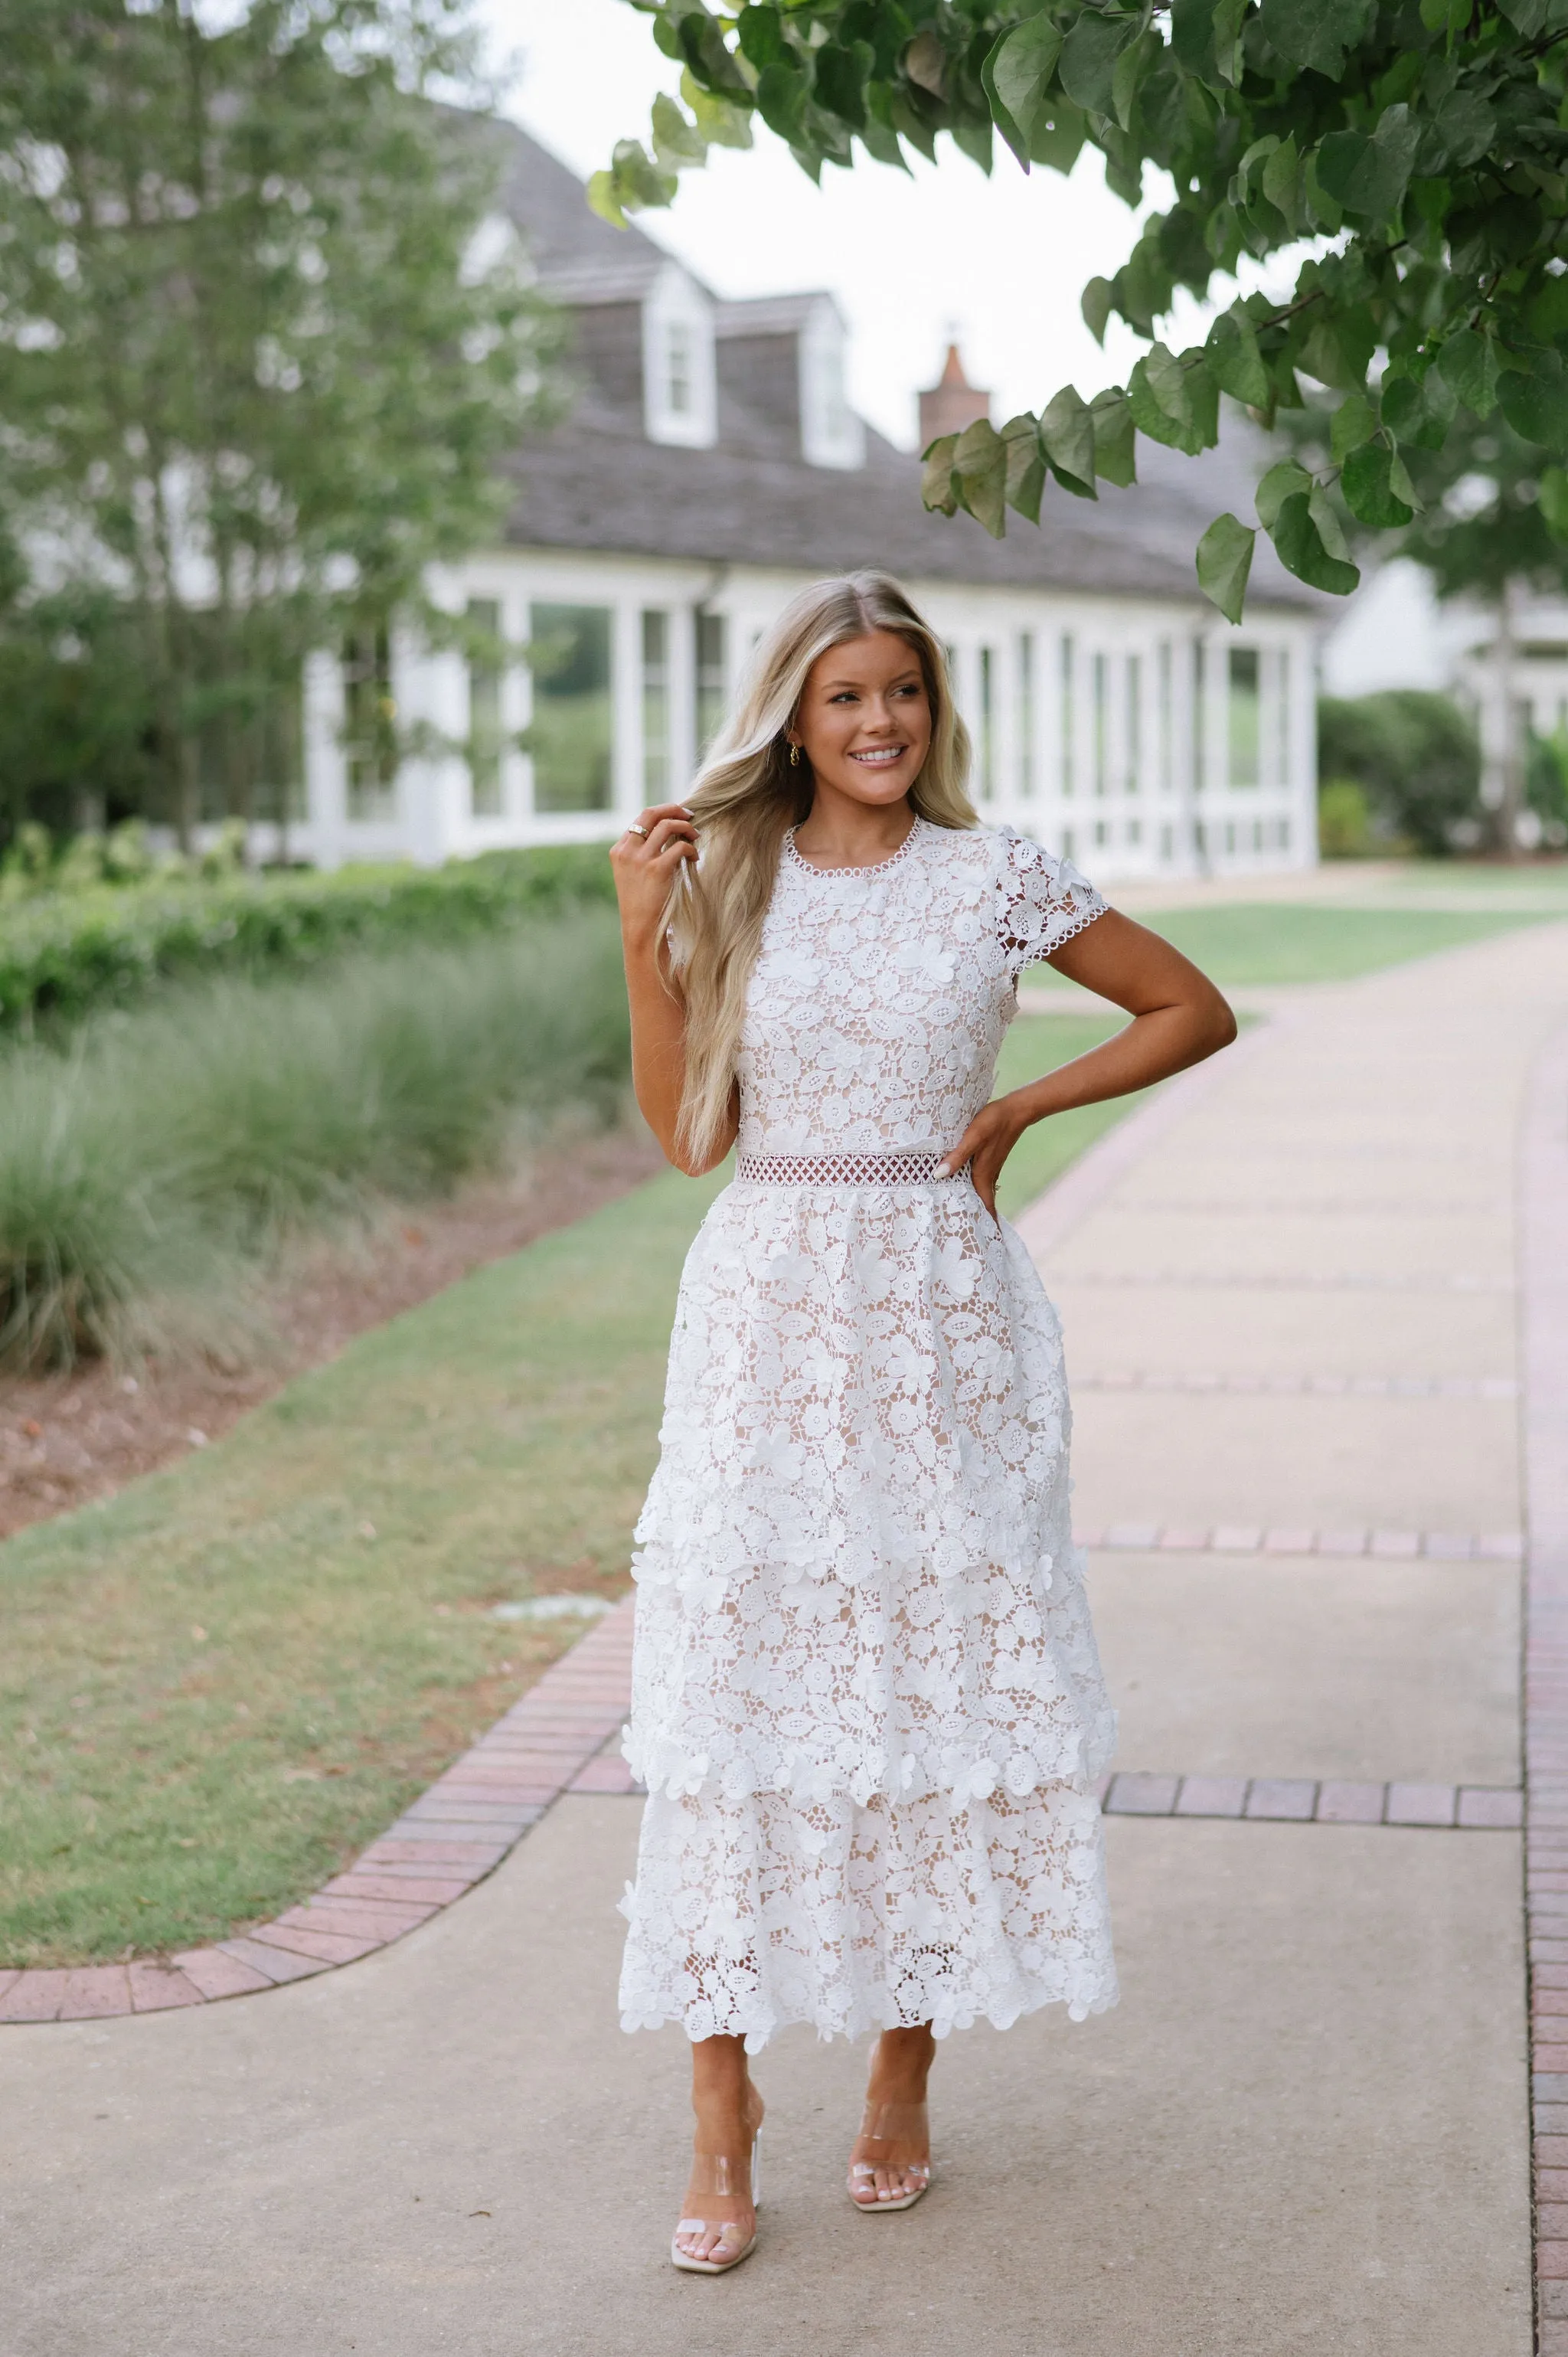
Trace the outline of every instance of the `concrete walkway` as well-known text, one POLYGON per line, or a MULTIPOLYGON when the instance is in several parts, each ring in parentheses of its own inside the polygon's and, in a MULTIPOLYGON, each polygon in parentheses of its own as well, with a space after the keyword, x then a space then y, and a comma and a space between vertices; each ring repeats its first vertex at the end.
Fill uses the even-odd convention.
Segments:
MULTIPOLYGON (((1055 2018, 953 2038, 938 2065, 936 2188, 908 2218, 857 2219, 839 2189, 865 2057, 789 2036, 757 2071, 769 2102, 762 2248, 725 2283, 675 2276, 662 2258, 681 2193, 684 2049, 678 2036, 623 2040, 613 2027, 619 1894, 635 1846, 636 1802, 577 1792, 560 1801, 489 1881, 390 1949, 294 1987, 175 2013, 0 2030, 0 2177, 5 2357, 239 2357, 358 2350, 371 2357, 822 2357, 972 2352, 1004 2357, 1527 2357, 1531 2345, 1528 2092, 1520 1838, 1511 1831, 1118 1814, 1108 1824, 1124 1996, 1117 2013, 1076 2028, 1055 2018)), ((1132 1776, 1228 1780, 1245 1795, 1280 1781, 1517 1786, 1520 1566, 1503 1555, 1289 1553, 1282 1533, 1508 1534, 1520 1528, 1513 1193, 1518 1121, 1531 1052, 1568 1015, 1568 933, 1552 926, 1317 995, 1100 1163, 1101 1180, 1030 1222, 1078 1379, 1078 1512, 1083 1527, 1152 1536, 1098 1555, 1092 1589, 1132 1776), (1226 1544, 1158 1544, 1182 1528, 1226 1544)))

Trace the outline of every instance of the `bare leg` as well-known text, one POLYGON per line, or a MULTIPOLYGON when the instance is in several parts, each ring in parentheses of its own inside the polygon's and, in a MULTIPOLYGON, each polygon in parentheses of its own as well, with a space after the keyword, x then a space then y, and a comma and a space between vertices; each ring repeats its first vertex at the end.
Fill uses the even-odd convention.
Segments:
MULTIPOLYGON (((896 2132, 877 2137, 863 2133, 854 2146, 850 2163, 868 2165, 872 2175, 850 2178, 851 2193, 860 2206, 873 2208, 888 2199, 898 2199, 923 2188, 929 2175, 929 2145, 921 2122, 896 2117, 885 2123, 896 2132)), ((884 2031, 873 2055, 867 2087, 866 2126, 886 2107, 923 2107, 936 2043, 929 2025, 884 2031)))
POLYGON ((693 2105, 696 2119, 694 2167, 682 2218, 703 2221, 702 2232, 677 2232, 677 2246, 688 2256, 703 2259, 727 2257, 751 2239, 755 2222, 750 2173, 751 2148, 763 2115, 762 2099, 751 2083, 743 2039, 723 2034, 693 2043, 693 2105), (710 2156, 727 2161, 731 2191, 703 2190, 714 2182, 710 2156))

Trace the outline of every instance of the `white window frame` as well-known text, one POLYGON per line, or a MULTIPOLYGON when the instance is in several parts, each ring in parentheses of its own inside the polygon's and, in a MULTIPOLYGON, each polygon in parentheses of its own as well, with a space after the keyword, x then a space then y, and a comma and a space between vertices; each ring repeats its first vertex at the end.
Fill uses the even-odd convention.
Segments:
POLYGON ((672 263, 662 269, 643 305, 644 425, 649 439, 670 447, 712 447, 717 439, 717 410, 713 307, 701 288, 672 263), (688 396, 678 404, 671 399, 676 352, 684 356, 681 373, 688 396))

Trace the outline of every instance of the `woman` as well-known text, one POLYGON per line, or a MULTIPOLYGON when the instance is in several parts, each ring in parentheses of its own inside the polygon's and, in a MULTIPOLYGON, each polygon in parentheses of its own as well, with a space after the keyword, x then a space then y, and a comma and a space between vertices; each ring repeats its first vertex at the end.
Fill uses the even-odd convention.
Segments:
POLYGON ((1141 1088, 1215 1051, 1235 1035, 1225 1001, 1170 945, 1111 910, 1075 869, 1008 830, 982 828, 963 791, 969 754, 939 641, 892 580, 869 572, 800 594, 758 648, 748 685, 685 804, 647 810, 615 847, 639 1103, 673 1164, 696 1176, 739 1146, 736 1179, 711 1209, 686 1264, 671 1351, 660 1461, 641 1522, 630 1760, 648 1790, 621 1989, 626 2028, 680 2021, 693 2042, 695 2161, 671 2257, 688 2271, 725 2272, 755 2245, 755 2147, 763 2108, 747 2060, 785 2022, 878 2037, 848 2191, 866 2215, 911 2207, 929 2180, 925 2093, 936 2037, 983 2018, 1000 2028, 1053 2000, 1079 2018, 1116 1999, 1095 1782, 1114 1739, 1069 1523, 1066 1395, 1058 1324, 1018 1237, 995 1216, 996 1180, 1023 1130, 1058 1112, 1141 1088), (1116 1038, 1026 1088, 987 1102, 1020 971, 1041 957, 1134 1017, 1116 1038))

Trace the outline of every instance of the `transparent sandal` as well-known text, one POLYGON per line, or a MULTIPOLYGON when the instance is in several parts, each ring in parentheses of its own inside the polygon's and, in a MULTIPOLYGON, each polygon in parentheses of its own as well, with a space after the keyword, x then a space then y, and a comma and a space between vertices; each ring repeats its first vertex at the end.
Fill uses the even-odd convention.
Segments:
MULTIPOLYGON (((679 2221, 671 2239, 671 2260, 678 2270, 716 2275, 729 2270, 749 2255, 757 2243, 755 2213, 759 2204, 759 2128, 752 2142, 749 2163, 749 2191, 755 2219, 747 2240, 742 2241, 743 2229, 736 2222, 684 2217, 679 2221), (680 2238, 715 2231, 720 2236, 713 2256, 702 2259, 681 2251, 680 2238)), ((744 2192, 746 2166, 724 2155, 695 2153, 690 2194, 730 2197, 744 2192)))
MULTIPOLYGON (((851 2162, 846 2187, 855 2208, 866 2214, 886 2214, 911 2208, 928 2190, 931 2174, 929 2162, 908 2164, 895 2171, 885 2162, 861 2160, 851 2162), (886 2190, 873 2192, 868 2184, 879 2172, 893 2179, 901 2190, 886 2190)), ((879 2104, 867 2101, 859 2135, 860 2143, 926 2143, 929 2148, 927 2107, 924 2102, 879 2104)))

